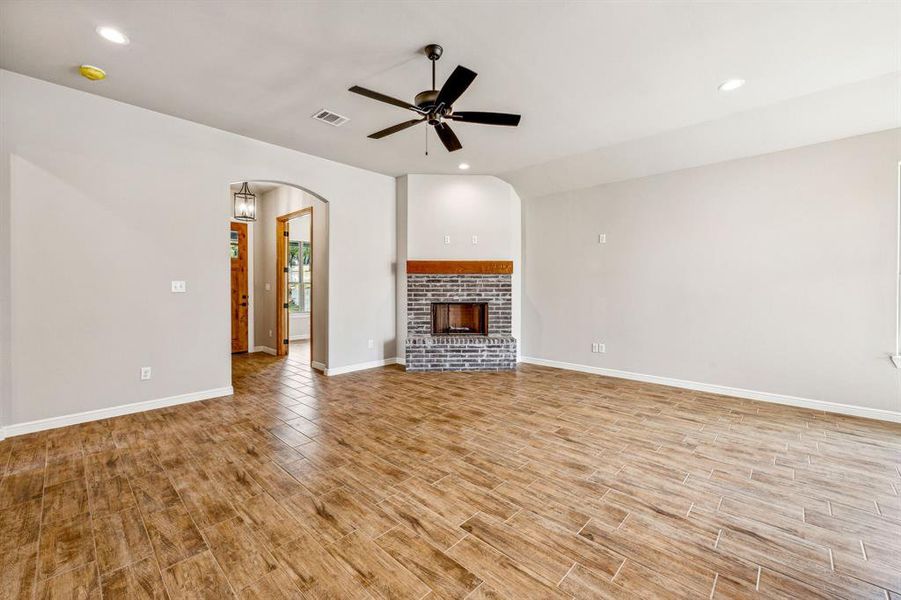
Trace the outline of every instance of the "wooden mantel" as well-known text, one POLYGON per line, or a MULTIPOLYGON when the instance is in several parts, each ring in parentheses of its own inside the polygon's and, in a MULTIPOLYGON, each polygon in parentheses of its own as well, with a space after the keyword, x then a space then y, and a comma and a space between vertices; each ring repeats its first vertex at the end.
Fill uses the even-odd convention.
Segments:
POLYGON ((500 260, 409 260, 407 264, 407 274, 513 274, 513 262, 500 260))

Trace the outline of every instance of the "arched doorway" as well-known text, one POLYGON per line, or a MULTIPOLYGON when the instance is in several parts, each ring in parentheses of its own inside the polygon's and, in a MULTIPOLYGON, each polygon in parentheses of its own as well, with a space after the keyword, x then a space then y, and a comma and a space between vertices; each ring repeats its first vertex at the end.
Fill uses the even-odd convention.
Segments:
MULTIPOLYGON (((298 185, 278 181, 247 179, 248 186, 256 197, 256 220, 247 223, 247 244, 246 259, 248 263, 247 352, 262 352, 275 355, 285 355, 290 338, 289 323, 297 319, 297 312, 307 310, 309 329, 309 364, 322 371, 328 366, 328 202, 318 194, 298 185), (310 228, 308 273, 309 297, 300 302, 298 292, 303 293, 303 280, 299 281, 290 270, 296 265, 290 262, 288 251, 292 248, 289 233, 291 220, 308 214, 310 228)), ((230 212, 233 194, 243 184, 243 180, 230 184, 230 212)), ((236 322, 234 292, 232 322, 236 322)), ((236 237, 232 232, 230 240, 233 245, 236 237)), ((234 255, 235 249, 230 246, 230 254, 234 255)))

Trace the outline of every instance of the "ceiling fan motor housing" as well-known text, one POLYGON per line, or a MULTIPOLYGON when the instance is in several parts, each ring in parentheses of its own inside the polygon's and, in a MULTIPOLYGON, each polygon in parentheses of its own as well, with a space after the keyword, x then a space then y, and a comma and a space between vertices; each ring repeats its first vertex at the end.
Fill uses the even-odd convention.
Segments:
POLYGON ((430 110, 435 104, 438 94, 438 90, 425 90, 416 95, 414 99, 414 102, 416 106, 423 110, 430 110))

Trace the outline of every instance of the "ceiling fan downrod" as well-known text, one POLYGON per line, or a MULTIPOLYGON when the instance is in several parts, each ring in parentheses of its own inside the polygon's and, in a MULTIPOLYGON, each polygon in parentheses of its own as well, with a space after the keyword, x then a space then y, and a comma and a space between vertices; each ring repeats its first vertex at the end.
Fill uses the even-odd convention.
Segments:
POLYGON ((432 91, 436 91, 436 63, 442 55, 443 49, 439 44, 429 44, 424 49, 425 54, 431 62, 432 81, 431 86, 432 91))

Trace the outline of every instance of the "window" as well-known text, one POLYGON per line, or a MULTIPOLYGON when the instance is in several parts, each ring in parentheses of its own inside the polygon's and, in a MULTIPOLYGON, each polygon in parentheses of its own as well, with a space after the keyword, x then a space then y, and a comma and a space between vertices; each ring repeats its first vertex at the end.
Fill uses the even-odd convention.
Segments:
POLYGON ((288 305, 290 312, 299 313, 310 313, 311 297, 311 246, 310 242, 294 241, 289 241, 288 252, 288 305))
POLYGON ((235 259, 240 258, 239 253, 239 233, 236 231, 230 231, 230 258, 235 259))

